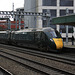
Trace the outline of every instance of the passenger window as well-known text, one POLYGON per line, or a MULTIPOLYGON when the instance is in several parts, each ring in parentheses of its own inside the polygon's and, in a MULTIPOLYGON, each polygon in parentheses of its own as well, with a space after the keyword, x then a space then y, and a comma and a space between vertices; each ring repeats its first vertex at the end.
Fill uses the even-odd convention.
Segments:
POLYGON ((28 35, 29 40, 32 41, 34 40, 34 32, 30 32, 28 35))
POLYGON ((26 40, 31 41, 35 40, 34 39, 34 33, 33 32, 29 32, 25 34, 24 33, 26 40))
POLYGON ((35 32, 35 39, 36 41, 40 40, 40 36, 41 32, 35 32))
POLYGON ((44 41, 46 40, 46 35, 42 32, 41 36, 41 40, 44 41))

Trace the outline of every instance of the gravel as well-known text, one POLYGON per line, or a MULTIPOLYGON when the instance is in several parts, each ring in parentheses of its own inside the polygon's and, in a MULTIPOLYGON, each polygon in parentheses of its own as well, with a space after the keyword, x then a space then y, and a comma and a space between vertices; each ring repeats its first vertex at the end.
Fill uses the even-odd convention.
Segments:
MULTIPOLYGON (((63 70, 70 72, 75 74, 75 66, 69 65, 55 61, 49 59, 43 58, 42 58, 35 56, 30 55, 23 53, 25 54, 17 52, 5 49, 7 50, 4 51, 9 52, 13 54, 16 54, 18 56, 25 57, 23 58, 31 59, 35 61, 37 61, 46 65, 50 66, 63 70)), ((26 67, 22 66, 19 64, 11 60, 9 60, 5 58, 0 56, 0 65, 5 68, 9 71, 15 75, 41 75, 37 73, 32 71, 33 70, 30 70, 26 67), (12 65, 12 66, 11 67, 11 65, 12 65)))
POLYGON ((28 67, 23 66, 11 60, 5 58, 1 56, 0 57, 0 66, 1 66, 6 69, 14 75, 43 75, 36 72, 32 71, 34 70, 28 69, 28 67))

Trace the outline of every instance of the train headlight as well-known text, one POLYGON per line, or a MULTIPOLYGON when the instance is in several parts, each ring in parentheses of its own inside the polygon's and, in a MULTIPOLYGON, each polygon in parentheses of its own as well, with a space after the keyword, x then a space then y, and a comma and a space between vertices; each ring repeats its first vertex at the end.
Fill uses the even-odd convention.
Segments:
POLYGON ((62 40, 63 42, 63 39, 62 40))
POLYGON ((53 42, 53 39, 51 39, 49 40, 53 42))

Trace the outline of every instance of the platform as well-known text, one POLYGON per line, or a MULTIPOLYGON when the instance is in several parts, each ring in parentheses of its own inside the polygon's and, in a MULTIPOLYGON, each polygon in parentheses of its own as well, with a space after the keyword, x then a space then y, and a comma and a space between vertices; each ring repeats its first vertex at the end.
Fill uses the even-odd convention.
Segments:
POLYGON ((72 45, 72 42, 67 42, 69 43, 64 42, 64 47, 66 47, 75 48, 75 43, 74 41, 74 45, 72 45))

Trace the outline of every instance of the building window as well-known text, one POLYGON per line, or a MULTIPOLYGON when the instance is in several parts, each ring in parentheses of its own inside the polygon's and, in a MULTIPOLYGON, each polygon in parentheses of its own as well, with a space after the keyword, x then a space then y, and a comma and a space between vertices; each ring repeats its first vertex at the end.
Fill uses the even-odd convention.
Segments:
POLYGON ((60 0, 60 6, 73 6, 73 0, 60 0))
MULTIPOLYGON (((65 33, 66 33, 66 25, 61 25, 60 28, 60 32, 65 33)), ((73 29, 73 26, 68 26, 68 33, 72 33, 73 29)))
MULTIPOLYGON (((66 33, 66 26, 64 25, 60 25, 60 31, 62 31, 62 33, 66 33)), ((66 10, 60 10, 60 16, 62 16, 66 15, 66 10)), ((69 26, 68 32, 71 33, 72 33, 73 27, 74 26, 69 26)), ((73 12, 73 10, 69 10, 69 14, 72 14, 73 12)))
MULTIPOLYGON (((60 10, 60 16, 62 16, 66 15, 66 10, 60 10)), ((69 14, 72 14, 73 12, 73 10, 69 10, 69 14)))
MULTIPOLYGON (((45 18, 43 21, 43 27, 51 27, 55 29, 56 29, 56 25, 54 25, 51 23, 51 19, 48 26, 47 24, 47 20, 45 18)), ((54 9, 50 9, 51 17, 51 18, 56 17, 57 13, 55 12, 58 12, 54 9)), ((47 9, 43 9, 43 13, 47 12, 47 9)))
POLYGON ((57 4, 57 0, 42 0, 43 6, 56 6, 57 4))

